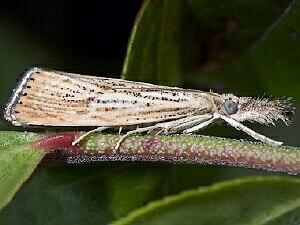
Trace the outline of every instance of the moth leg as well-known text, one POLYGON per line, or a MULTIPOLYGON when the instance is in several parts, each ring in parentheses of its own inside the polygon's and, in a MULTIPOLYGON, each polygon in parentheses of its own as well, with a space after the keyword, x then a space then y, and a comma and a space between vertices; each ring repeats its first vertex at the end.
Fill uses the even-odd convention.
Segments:
POLYGON ((115 147, 115 150, 118 150, 121 144, 128 136, 139 133, 150 131, 158 128, 157 125, 153 125, 153 126, 144 127, 135 129, 136 130, 129 131, 119 139, 115 147))
POLYGON ((155 135, 158 135, 164 132, 164 129, 160 129, 158 132, 157 131, 155 135))
POLYGON ((202 123, 212 118, 212 115, 208 114, 209 115, 200 115, 195 118, 194 118, 189 121, 187 121, 183 123, 174 124, 174 126, 170 128, 171 133, 175 133, 180 131, 185 130, 194 126, 197 124, 202 123))
POLYGON ((72 144, 73 146, 77 144, 83 139, 89 135, 93 133, 100 132, 108 128, 109 127, 98 127, 98 128, 91 130, 82 135, 76 140, 72 142, 72 144))
POLYGON ((193 126, 193 124, 197 124, 198 122, 197 118, 189 118, 189 120, 185 119, 186 120, 179 120, 173 121, 169 123, 156 124, 161 128, 157 134, 164 132, 164 134, 176 133, 186 128, 193 126))
POLYGON ((155 129, 151 130, 148 131, 147 134, 153 134, 157 135, 162 133, 163 131, 166 134, 168 134, 170 129, 171 129, 179 124, 181 124, 189 121, 194 119, 195 116, 193 116, 189 117, 181 118, 179 119, 166 122, 163 122, 155 124, 155 125, 157 128, 156 132, 155 129))
POLYGON ((185 134, 186 134, 190 133, 195 132, 208 126, 214 122, 214 121, 219 119, 219 115, 218 114, 214 114, 212 118, 205 121, 201 120, 197 121, 197 123, 201 123, 188 129, 186 129, 182 132, 185 134))
POLYGON ((227 116, 219 115, 221 119, 222 119, 228 123, 230 125, 238 130, 240 130, 246 133, 255 139, 268 144, 271 145, 276 146, 281 145, 284 143, 276 141, 269 138, 256 132, 253 130, 247 127, 241 123, 231 118, 225 117, 227 116))
POLYGON ((204 120, 203 121, 208 119, 211 118, 211 115, 199 115, 195 116, 192 116, 180 119, 167 122, 159 123, 155 125, 160 128, 162 129, 160 130, 159 130, 158 134, 162 132, 166 133, 164 134, 175 133, 185 128, 193 126, 193 124, 195 124, 199 123, 199 119, 200 121, 204 120))

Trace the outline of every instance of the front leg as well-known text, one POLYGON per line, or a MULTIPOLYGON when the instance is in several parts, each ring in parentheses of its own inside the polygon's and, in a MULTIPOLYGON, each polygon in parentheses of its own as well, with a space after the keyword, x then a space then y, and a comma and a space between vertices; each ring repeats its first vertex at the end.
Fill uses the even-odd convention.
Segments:
POLYGON ((166 122, 162 122, 157 124, 158 127, 164 129, 166 131, 168 131, 179 125, 184 124, 188 122, 194 121, 199 116, 190 116, 183 118, 179 119, 166 122))
POLYGON ((186 129, 182 132, 185 134, 192 133, 197 131, 203 129, 211 124, 215 121, 219 119, 219 114, 213 114, 213 116, 210 115, 211 119, 204 121, 203 120, 197 121, 197 125, 192 127, 188 129, 186 129))
POLYGON ((240 130, 246 133, 255 139, 268 144, 270 145, 277 146, 282 145, 282 142, 279 142, 271 139, 252 130, 241 123, 231 118, 221 115, 218 116, 225 121, 230 125, 238 130, 240 130))
POLYGON ((160 129, 159 132, 160 133, 164 132, 165 134, 176 133, 180 132, 181 131, 190 127, 193 127, 194 125, 207 120, 211 118, 213 116, 209 114, 205 115, 201 115, 191 116, 184 118, 167 122, 164 122, 156 124, 156 126, 160 129))
POLYGON ((207 114, 203 115, 199 115, 195 117, 189 121, 187 121, 183 123, 174 124, 169 130, 172 132, 170 133, 177 133, 183 130, 186 130, 190 128, 195 127, 195 125, 201 124, 212 119, 213 116, 210 114, 207 114))

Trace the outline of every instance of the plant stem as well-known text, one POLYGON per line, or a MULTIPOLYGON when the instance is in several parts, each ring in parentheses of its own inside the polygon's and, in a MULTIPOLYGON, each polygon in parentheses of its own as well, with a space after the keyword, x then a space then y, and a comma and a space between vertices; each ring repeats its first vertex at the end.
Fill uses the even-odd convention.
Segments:
POLYGON ((48 147, 48 151, 56 150, 60 149, 64 159, 68 163, 82 163, 98 161, 157 161, 175 163, 190 163, 203 164, 224 165, 236 167, 251 168, 260 169, 269 171, 284 172, 295 175, 300 173, 300 148, 296 147, 284 147, 286 146, 275 147, 259 143, 204 136, 188 135, 154 136, 150 135, 132 136, 128 138, 123 142, 118 150, 115 150, 115 146, 120 137, 119 135, 105 134, 94 134, 89 136, 76 147, 72 146, 71 142, 77 138, 79 133, 71 132, 73 133, 64 133, 50 135, 45 137, 39 141, 41 147, 47 150, 47 140, 53 140, 53 135, 56 137, 57 146, 51 142, 51 148, 48 147), (63 143, 62 140, 67 140, 67 143, 63 143))

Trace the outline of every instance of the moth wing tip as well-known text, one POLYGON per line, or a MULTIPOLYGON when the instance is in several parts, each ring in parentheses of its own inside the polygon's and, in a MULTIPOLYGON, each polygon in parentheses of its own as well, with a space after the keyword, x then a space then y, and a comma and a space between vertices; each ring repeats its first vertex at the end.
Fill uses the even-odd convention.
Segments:
POLYGON ((16 120, 14 113, 15 107, 19 101, 20 97, 20 96, 23 92, 24 88, 26 85, 28 80, 31 78, 32 74, 33 74, 41 70, 41 68, 37 67, 32 67, 26 70, 22 73, 21 74, 17 80, 17 83, 15 87, 12 92, 11 96, 8 101, 4 110, 4 119, 10 122, 12 122, 12 124, 16 126, 20 126, 20 125, 16 120))

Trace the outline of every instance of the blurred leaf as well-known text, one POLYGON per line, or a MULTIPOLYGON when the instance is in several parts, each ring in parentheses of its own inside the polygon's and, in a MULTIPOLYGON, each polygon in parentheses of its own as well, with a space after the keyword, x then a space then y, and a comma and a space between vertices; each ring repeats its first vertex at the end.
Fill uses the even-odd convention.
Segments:
MULTIPOLYGON (((291 1, 286 0, 276 1, 232 1, 226 2, 218 0, 210 1, 189 0, 184 2, 180 1, 180 20, 178 38, 181 44, 177 45, 180 54, 178 64, 181 72, 179 81, 186 81, 186 86, 205 90, 211 89, 221 92, 232 92, 238 95, 260 96, 264 94, 279 96, 292 96, 296 99, 300 92, 296 93, 291 90, 296 90, 298 76, 296 64, 293 72, 291 67, 282 65, 285 61, 289 64, 300 57, 297 46, 299 42, 297 24, 300 20, 297 9, 299 2, 292 6, 291 10, 269 35, 267 39, 258 45, 255 50, 251 51, 252 46, 259 42, 265 31, 281 16, 290 5, 291 1), (277 65, 283 70, 289 71, 281 81, 273 76, 283 77, 275 66, 277 65), (293 35, 278 30, 281 26, 286 32, 292 27, 293 35), (292 56, 285 50, 286 42, 292 51, 292 56), (269 48, 263 47, 273 40, 274 41, 269 48), (277 89, 269 88, 271 85, 278 85, 277 89), (273 71, 266 72, 264 68, 268 68, 273 71), (286 88, 279 88, 282 84, 286 88), (272 76, 266 81, 267 76, 272 76), (272 51, 280 48, 280 51, 272 51)), ((123 70, 124 77, 131 80, 138 80, 151 81, 151 75, 154 81, 160 82, 155 73, 151 74, 144 79, 142 70, 150 71, 149 67, 157 67, 156 61, 149 57, 158 47, 153 40, 158 40, 158 31, 155 39, 150 29, 157 26, 158 17, 156 13, 164 10, 163 1, 144 1, 144 5, 139 14, 129 42, 129 46, 123 70), (143 68, 141 64, 145 58, 147 63, 143 68), (129 73, 127 68, 133 68, 133 72, 129 73)), ((171 169, 167 178, 169 190, 173 193, 200 185, 212 183, 221 177, 229 177, 259 174, 264 173, 248 170, 224 168, 220 169, 187 165, 174 165, 171 169)), ((297 136, 299 125, 295 124, 292 128, 283 127, 277 128, 268 128, 266 134, 278 134, 273 138, 281 140, 288 140, 297 146, 299 142, 297 136), (293 137, 285 135, 288 130, 292 130, 293 137)), ((200 133, 229 137, 248 138, 247 136, 223 125, 222 127, 212 127, 200 133)), ((168 80, 173 76, 166 71, 164 75, 168 80)), ((172 51, 168 51, 168 57, 172 57, 172 51)), ((165 65, 171 69, 175 66, 167 64, 165 65)), ((163 84, 175 85, 173 82, 163 84)), ((257 126, 253 129, 263 129, 257 126)), ((171 4, 178 4, 176 0, 171 4)), ((171 23, 178 24, 178 20, 171 23)), ((169 13, 169 9, 163 13, 169 13)), ((174 81, 178 76, 174 75, 174 81)), ((179 86, 185 86, 182 82, 179 86)))
POLYGON ((192 84, 198 83, 203 86, 217 90, 232 92, 238 95, 243 95, 260 96, 264 94, 268 97, 272 95, 276 97, 287 96, 291 96, 299 102, 300 96, 297 84, 300 82, 298 74, 300 70, 298 64, 300 41, 300 37, 298 27, 300 27, 300 17, 298 12, 299 2, 285 0, 273 1, 269 0, 265 1, 240 1, 238 0, 227 2, 217 0, 213 1, 205 1, 189 0, 188 3, 194 16, 194 41, 190 43, 191 47, 185 49, 196 53, 187 55, 194 56, 187 59, 189 63, 188 68, 184 66, 184 71, 188 72, 188 82, 192 84))
POLYGON ((6 204, 10 202, 13 197, 22 184, 26 181, 42 159, 44 155, 44 153, 33 148, 25 144, 27 144, 35 139, 36 135, 32 134, 21 133, 15 132, 0 132, 0 209, 2 209, 6 204))
POLYGON ((40 170, 32 177, 31 181, 24 186, 17 194, 14 200, 5 208, 0 213, 0 224, 54 224, 94 224, 96 220, 100 224, 107 224, 108 220, 106 212, 106 194, 102 177, 105 173, 100 166, 89 166, 86 165, 82 166, 64 167, 50 168, 44 168, 40 170))
POLYGON ((134 164, 127 168, 117 170, 109 174, 106 179, 107 200, 109 204, 108 208, 112 218, 119 218, 127 214, 138 207, 146 204, 150 200, 152 200, 157 197, 161 197, 161 191, 166 175, 168 171, 168 166, 162 166, 164 165, 157 166, 146 163, 142 163, 134 164))
POLYGON ((183 10, 182 12, 183 0, 178 0, 174 1, 170 0, 157 1, 145 0, 138 14, 129 40, 127 53, 123 68, 123 78, 131 80, 153 82, 160 84, 174 85, 178 85, 181 79, 182 70, 181 72, 180 43, 180 38, 182 34, 182 22, 183 10))
POLYGON ((136 209, 136 205, 144 205, 157 194, 153 191, 162 186, 162 181, 160 177, 156 175, 158 171, 163 171, 162 167, 154 165, 149 166, 133 164, 123 163, 103 162, 96 164, 70 165, 51 167, 45 167, 37 172, 32 178, 17 194, 14 200, 5 208, 0 213, 0 224, 20 224, 24 225, 28 224, 72 224, 76 225, 93 224, 106 224, 113 219, 126 215, 129 210, 136 209))
POLYGON ((294 213, 299 211, 300 205, 300 180, 294 179, 275 177, 254 177, 249 178, 220 183, 208 187, 186 192, 154 202, 142 208, 131 213, 126 217, 114 223, 114 225, 145 224, 162 224, 166 225, 171 224, 184 224, 188 225, 213 224, 228 224, 232 225, 236 224, 240 225, 245 224, 279 224, 279 219, 284 224, 290 224, 291 220, 298 224, 300 220, 300 216, 294 213))

